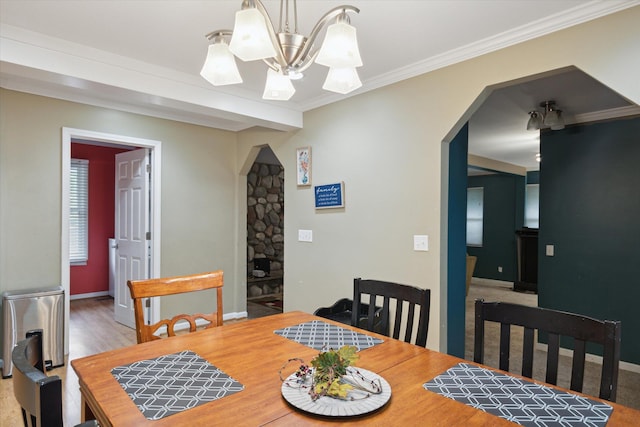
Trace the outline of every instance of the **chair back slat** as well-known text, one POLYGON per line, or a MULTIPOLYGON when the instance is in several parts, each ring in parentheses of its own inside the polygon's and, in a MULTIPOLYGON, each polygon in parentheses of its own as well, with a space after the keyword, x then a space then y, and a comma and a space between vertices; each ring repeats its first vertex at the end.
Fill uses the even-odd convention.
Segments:
MULTIPOLYGON (((382 325, 387 325, 387 328, 386 333, 389 334, 390 332, 389 325, 391 324, 390 319, 390 311, 391 313, 390 306, 391 302, 389 297, 383 294, 382 321, 382 325)), ((375 301, 377 293, 372 295, 375 301)))
POLYGON ((131 281, 127 282, 134 305, 137 341, 139 343, 160 339, 156 332, 162 328, 166 328, 166 332, 169 337, 176 335, 176 325, 185 321, 189 323, 189 332, 195 331, 200 320, 204 329, 223 325, 222 289, 223 285, 223 272, 219 270, 206 273, 190 275, 131 281), (146 298, 166 296, 206 290, 216 289, 216 310, 210 313, 179 314, 169 319, 163 319, 153 324, 145 324, 142 300, 146 298))
POLYGON ((510 324, 502 323, 500 329, 500 351, 499 366, 501 370, 507 371, 509 370, 510 350, 510 324))
POLYGON ((400 339, 400 335, 402 324, 404 305, 401 301, 395 300, 395 309, 394 328, 392 336, 395 339, 400 339))
POLYGON ((430 290, 396 283, 376 280, 364 280, 357 277, 354 281, 354 294, 352 314, 352 324, 357 325, 361 304, 363 304, 362 297, 368 295, 369 301, 368 319, 365 323, 367 330, 376 332, 374 325, 375 318, 374 313, 381 311, 380 315, 381 323, 385 329, 385 334, 399 340, 404 329, 404 342, 412 342, 415 321, 419 322, 415 340, 415 345, 426 346, 428 330, 430 303, 430 290), (389 329, 390 312, 395 311, 394 318, 393 331, 389 329), (382 307, 376 306, 377 297, 382 298, 382 307), (408 303, 408 309, 405 311, 404 302, 408 303), (418 314, 415 306, 419 307, 419 314, 418 314))
MULTIPOLYGON (((361 325, 368 330, 375 328, 376 314, 377 308, 375 302, 375 296, 371 296, 370 300, 371 300, 369 304, 367 304, 367 314, 364 325, 361 325)), ((351 302, 351 310, 353 307, 353 301, 349 301, 351 302)), ((386 322, 388 320, 383 320, 386 322)), ((381 313, 381 315, 383 314, 385 313, 381 313)))
POLYGON ((584 379, 584 375, 586 352, 586 341, 582 340, 574 340, 573 358, 572 367, 571 384, 570 388, 575 391, 582 392, 583 383, 584 379))
POLYGON ((523 336, 523 354, 522 375, 532 378, 533 366, 534 342, 535 332, 533 328, 525 328, 523 336))
POLYGON ((617 321, 600 320, 581 315, 555 310, 498 302, 485 302, 480 299, 475 302, 475 316, 474 361, 480 363, 484 361, 484 343, 485 321, 499 322, 501 326, 500 341, 500 368, 508 372, 509 345, 510 335, 506 330, 512 325, 524 327, 522 375, 532 377, 535 331, 547 333, 547 347, 546 382, 557 385, 560 345, 560 337, 573 337, 574 343, 570 389, 581 392, 583 385, 587 342, 599 344, 603 349, 603 359, 599 398, 615 401, 616 397, 621 339, 621 323, 617 321))
MULTIPOLYGON (((406 326, 406 330, 404 340, 406 342, 410 341, 413 333, 413 322, 408 322, 406 326)), ((409 319, 414 319, 415 313, 415 304, 413 303, 409 303, 409 305, 407 317, 409 319)), ((398 304, 402 306, 405 304, 398 304)))
POLYGON ((546 377, 545 381, 552 384, 557 384, 558 371, 559 359, 559 349, 560 337, 558 334, 554 334, 550 333, 548 336, 546 377))

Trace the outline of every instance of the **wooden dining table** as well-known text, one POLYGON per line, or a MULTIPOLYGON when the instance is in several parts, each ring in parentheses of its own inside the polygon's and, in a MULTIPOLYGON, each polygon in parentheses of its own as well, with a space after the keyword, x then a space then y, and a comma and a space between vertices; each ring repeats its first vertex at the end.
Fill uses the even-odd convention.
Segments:
MULTIPOLYGON (((236 323, 119 349, 74 360, 70 363, 77 374, 83 403, 82 421, 95 418, 104 426, 191 426, 195 425, 254 426, 268 425, 273 426, 340 424, 367 425, 444 425, 486 426, 513 425, 510 421, 424 389, 423 384, 460 363, 476 364, 448 355, 305 313, 294 311, 236 323), (384 341, 379 344, 359 351, 356 366, 380 375, 391 387, 391 396, 388 402, 378 409, 358 416, 338 417, 315 415, 301 410, 288 403, 282 396, 279 372, 288 359, 299 358, 309 362, 320 351, 279 335, 274 331, 315 320, 337 325, 384 341), (243 390, 156 420, 147 419, 112 373, 115 368, 180 352, 190 350, 241 384, 243 390)), ((640 417, 640 411, 613 403, 604 401, 613 408, 607 427, 636 425, 640 417)), ((600 399, 588 397, 596 402, 600 399)))

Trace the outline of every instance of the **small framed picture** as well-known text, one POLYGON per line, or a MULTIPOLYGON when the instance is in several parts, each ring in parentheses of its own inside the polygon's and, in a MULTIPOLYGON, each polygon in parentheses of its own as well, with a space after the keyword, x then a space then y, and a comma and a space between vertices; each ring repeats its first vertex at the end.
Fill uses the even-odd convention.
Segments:
POLYGON ((311 147, 303 147, 297 148, 296 153, 297 182, 298 186, 311 186, 311 147))
POLYGON ((315 209, 345 208, 344 190, 344 182, 340 182, 336 183, 316 186, 314 187, 315 201, 315 209))

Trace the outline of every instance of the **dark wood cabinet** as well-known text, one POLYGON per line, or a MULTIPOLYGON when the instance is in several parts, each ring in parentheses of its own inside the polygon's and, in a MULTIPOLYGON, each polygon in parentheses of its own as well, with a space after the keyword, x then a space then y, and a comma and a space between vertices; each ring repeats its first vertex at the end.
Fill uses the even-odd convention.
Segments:
POLYGON ((517 247, 517 279, 514 284, 514 291, 532 291, 537 293, 538 271, 538 229, 528 228, 523 228, 516 231, 517 247))

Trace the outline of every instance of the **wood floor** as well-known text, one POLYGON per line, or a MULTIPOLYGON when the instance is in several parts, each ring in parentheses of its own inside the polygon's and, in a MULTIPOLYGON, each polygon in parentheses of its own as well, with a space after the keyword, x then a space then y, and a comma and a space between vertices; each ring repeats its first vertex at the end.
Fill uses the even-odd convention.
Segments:
MULTIPOLYGON (((133 330, 117 323, 113 319, 113 298, 100 298, 71 301, 70 320, 70 351, 69 360, 134 344, 136 340, 133 330)), ((494 286, 472 285, 467 301, 466 342, 467 358, 472 359, 473 339, 473 314, 473 300, 480 297, 490 300, 502 300, 534 305, 538 303, 536 295, 515 293, 510 290, 494 286)), ((63 413, 65 426, 72 426, 80 422, 80 397, 76 375, 65 359, 65 366, 48 371, 50 375, 59 375, 63 381, 63 413)), ((18 427, 22 425, 20 409, 14 399, 11 379, 1 379, 0 384, 0 427, 18 427)), ((619 380, 618 403, 640 409, 640 374, 621 370, 619 380)), ((257 304, 247 304, 249 319, 277 313, 280 311, 257 304)), ((598 366, 591 366, 586 369, 597 370, 598 366)), ((244 319, 229 322, 243 321, 244 319)))

